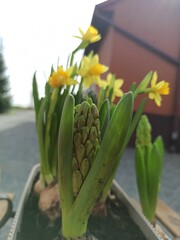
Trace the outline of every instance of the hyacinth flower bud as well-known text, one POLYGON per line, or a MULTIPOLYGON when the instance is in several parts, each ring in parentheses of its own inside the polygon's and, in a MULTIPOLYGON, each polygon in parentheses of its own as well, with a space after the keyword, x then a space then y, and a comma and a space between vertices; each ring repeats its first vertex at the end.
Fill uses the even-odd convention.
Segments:
POLYGON ((164 153, 163 140, 159 135, 152 143, 151 134, 151 126, 149 121, 146 115, 143 115, 140 120, 136 132, 136 147, 135 151, 136 171, 136 178, 139 195, 142 209, 143 213, 152 224, 155 224, 155 212, 156 208, 159 189, 160 182, 160 178, 162 170, 163 161, 164 153))
POLYGON ((75 197, 78 193, 82 184, 86 177, 91 167, 96 153, 99 147, 100 139, 100 132, 99 113, 97 108, 95 104, 93 104, 91 99, 87 99, 89 100, 83 102, 75 107, 74 114, 74 122, 73 145, 73 167, 72 165, 73 173, 72 177, 73 185, 73 191, 75 197))
POLYGON ((146 115, 142 115, 137 128, 136 133, 136 145, 140 145, 141 147, 145 146, 149 146, 147 145, 151 144, 151 131, 152 129, 150 124, 146 115))

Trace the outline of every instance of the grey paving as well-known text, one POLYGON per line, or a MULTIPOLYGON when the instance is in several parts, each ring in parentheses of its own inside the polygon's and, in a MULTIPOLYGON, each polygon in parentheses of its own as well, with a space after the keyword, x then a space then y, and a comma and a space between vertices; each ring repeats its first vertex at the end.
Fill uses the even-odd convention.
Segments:
MULTIPOLYGON (((39 162, 39 156, 34 117, 34 112, 31 110, 20 110, 18 111, 14 111, 4 115, 0 115, 0 191, 8 192, 12 192, 15 194, 14 205, 14 210, 16 210, 17 206, 27 178, 33 165, 39 162)), ((177 212, 180 214, 180 154, 174 154, 166 152, 165 157, 160 191, 159 196, 177 212)), ((138 197, 135 180, 134 161, 134 148, 128 148, 125 152, 121 161, 115 178, 117 181, 127 193, 131 197, 138 199, 138 197)), ((6 240, 12 222, 11 218, 1 230, 0 228, 0 240, 6 240)))
MULTIPOLYGON (((30 172, 33 165, 39 162, 38 148, 34 120, 34 115, 33 111, 27 111, 24 110, 20 111, 13 111, 6 115, 0 115, 0 192, 14 192, 15 198, 13 202, 14 206, 14 210, 16 210, 17 206, 27 178, 30 172)), ((11 218, 1 230, 0 228, 0 240, 6 240, 12 222, 11 218)))

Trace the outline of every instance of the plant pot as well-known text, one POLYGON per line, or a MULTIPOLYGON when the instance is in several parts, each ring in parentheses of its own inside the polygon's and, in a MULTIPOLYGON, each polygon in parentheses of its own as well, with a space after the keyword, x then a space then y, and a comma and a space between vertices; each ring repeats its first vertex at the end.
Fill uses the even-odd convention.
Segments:
MULTIPOLYGON (((114 195, 121 204, 120 205, 125 209, 124 216, 128 216, 130 220, 130 225, 132 226, 134 225, 133 231, 139 231, 142 236, 141 239, 159 240, 161 239, 155 229, 146 219, 131 203, 130 199, 120 186, 114 180, 112 188, 112 191, 114 195)), ((29 201, 33 186, 36 179, 39 173, 40 168, 38 164, 33 167, 31 172, 27 181, 19 203, 9 235, 7 240, 27 240, 27 238, 20 237, 22 231, 26 221, 28 226, 29 224, 27 221, 34 222, 36 221, 39 222, 39 217, 37 217, 33 220, 27 217, 24 221, 24 213, 27 208, 27 201, 29 201)), ((104 232, 105 230, 102 229, 101 222, 102 218, 96 219, 94 218, 89 221, 95 224, 97 228, 94 233, 92 229, 92 225, 89 229, 96 237, 96 231, 99 230, 104 232)), ((124 222, 116 227, 118 229, 122 228, 125 233, 127 227, 128 233, 132 233, 132 230, 129 230, 124 222)), ((141 237, 135 238, 136 233, 133 233, 133 236, 127 237, 119 237, 116 239, 122 239, 131 240, 136 239, 140 240, 141 237)), ((115 226, 118 222, 116 221, 111 224, 108 224, 109 218, 106 219, 106 224, 105 229, 109 228, 108 230, 110 235, 110 231, 115 231, 108 227, 111 225, 115 226)), ((47 235, 45 232, 47 228, 48 224, 47 220, 43 216, 42 218, 46 225, 46 227, 43 227, 43 234, 47 235)), ((56 237, 60 229, 60 225, 59 225, 57 229, 52 229, 56 224, 54 222, 54 226, 49 226, 52 232, 57 231, 56 237)), ((101 239, 98 235, 98 240, 110 239, 107 232, 105 237, 101 239)), ((114 214, 116 219, 124 217, 122 217, 115 213, 114 214)), ((38 207, 33 208, 33 212, 37 210, 38 212, 38 207)), ((34 226, 32 227, 31 232, 35 232, 34 226)), ((57 239, 54 237, 52 237, 48 240, 57 239)), ((44 239, 43 235, 38 239, 44 239)), ((117 212, 118 211, 117 206, 115 206, 117 212)), ((34 240, 31 236, 29 239, 34 240)), ((59 221, 57 224, 61 224, 59 220, 59 221)))

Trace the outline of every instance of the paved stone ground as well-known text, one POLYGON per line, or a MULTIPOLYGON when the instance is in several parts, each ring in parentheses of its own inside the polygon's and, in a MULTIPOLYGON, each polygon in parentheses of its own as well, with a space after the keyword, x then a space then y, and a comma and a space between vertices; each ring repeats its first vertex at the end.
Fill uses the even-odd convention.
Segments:
MULTIPOLYGON (((12 192, 15 194, 15 198, 13 202, 15 211, 16 209, 27 178, 33 165, 39 162, 39 157, 36 133, 34 121, 34 112, 31 110, 16 110, 4 115, 0 115, 0 192, 12 192)), ((159 197, 172 207, 176 212, 180 214, 180 154, 165 153, 164 166, 159 197)), ((134 148, 128 148, 125 152, 122 159, 115 178, 117 181, 127 193, 131 197, 138 199, 138 197, 135 180, 134 161, 134 148)), ((0 240, 6 240, 12 222, 11 218, 1 230, 0 228, 0 240)))
MULTIPOLYGON (((34 164, 38 163, 39 160, 38 149, 34 119, 34 115, 33 111, 28 110, 20 110, 14 111, 4 115, 0 115, 0 192, 13 192, 15 196, 13 203, 14 207, 14 210, 16 210, 22 192, 28 175, 29 175, 30 171, 34 164)), ((6 240, 12 222, 11 218, 1 230, 0 228, 0 240, 6 240)))

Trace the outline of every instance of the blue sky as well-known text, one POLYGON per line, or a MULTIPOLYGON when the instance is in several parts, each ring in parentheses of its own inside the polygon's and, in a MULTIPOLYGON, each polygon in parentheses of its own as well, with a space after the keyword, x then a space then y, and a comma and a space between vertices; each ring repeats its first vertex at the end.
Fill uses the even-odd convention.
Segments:
POLYGON ((40 92, 43 96, 43 87, 49 74, 52 63, 56 65, 59 58, 60 64, 65 64, 69 53, 76 47, 80 40, 72 37, 74 35, 79 35, 79 27, 85 31, 88 27, 90 25, 95 5, 105 1, 101 0, 75 0, 77 1, 64 0, 0 0, 0 35, 3 39, 5 61, 8 71, 11 93, 13 100, 13 105, 24 106, 24 107, 32 105, 32 77, 34 72, 37 71, 38 83, 40 90, 40 92))

